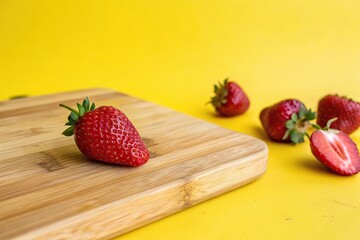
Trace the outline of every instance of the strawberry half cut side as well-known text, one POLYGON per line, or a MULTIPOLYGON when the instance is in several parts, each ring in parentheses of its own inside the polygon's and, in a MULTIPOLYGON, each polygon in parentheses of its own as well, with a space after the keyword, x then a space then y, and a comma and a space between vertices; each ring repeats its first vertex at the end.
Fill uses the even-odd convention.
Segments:
POLYGON ((326 127, 322 129, 318 129, 311 135, 310 140, 310 147, 313 154, 318 160, 334 172, 340 175, 344 175, 344 176, 356 174, 360 171, 360 158, 358 149, 356 145, 350 137, 345 133, 341 131, 329 128, 329 122, 326 127))

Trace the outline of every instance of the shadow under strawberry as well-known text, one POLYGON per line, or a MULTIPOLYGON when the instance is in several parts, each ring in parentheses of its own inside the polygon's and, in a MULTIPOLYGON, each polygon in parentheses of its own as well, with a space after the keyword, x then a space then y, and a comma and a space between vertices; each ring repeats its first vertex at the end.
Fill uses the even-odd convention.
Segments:
POLYGON ((310 171, 327 174, 332 175, 334 175, 332 171, 322 164, 318 162, 311 158, 307 158, 302 160, 296 161, 296 164, 300 167, 310 171))

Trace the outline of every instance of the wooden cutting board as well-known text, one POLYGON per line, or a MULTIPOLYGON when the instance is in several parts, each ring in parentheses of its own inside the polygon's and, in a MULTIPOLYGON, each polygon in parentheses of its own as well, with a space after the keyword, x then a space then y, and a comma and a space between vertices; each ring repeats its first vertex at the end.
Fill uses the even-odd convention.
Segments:
POLYGON ((107 89, 91 89, 80 91, 0 102, 0 239, 96 239, 113 237, 134 229, 251 182, 259 177, 265 172, 268 152, 267 146, 261 141, 252 137, 222 128, 218 126, 146 101, 107 89), (69 111, 59 107, 59 102, 74 107, 87 96, 99 105, 112 105, 118 107, 128 116, 140 133, 151 153, 150 161, 141 167, 133 168, 107 164, 90 160, 83 156, 76 147, 73 138, 61 136, 69 111))

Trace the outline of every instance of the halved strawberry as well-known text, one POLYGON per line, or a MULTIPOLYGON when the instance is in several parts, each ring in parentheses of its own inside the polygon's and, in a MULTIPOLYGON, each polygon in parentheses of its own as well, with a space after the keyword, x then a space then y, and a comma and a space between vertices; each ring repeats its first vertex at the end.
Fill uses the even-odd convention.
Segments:
POLYGON ((350 175, 357 174, 360 170, 360 158, 358 149, 356 145, 350 137, 345 133, 341 131, 334 129, 330 129, 330 125, 336 118, 328 121, 327 126, 321 129, 318 125, 313 125, 317 130, 313 132, 310 138, 310 147, 313 154, 318 160, 330 169, 336 173, 340 175, 350 175))

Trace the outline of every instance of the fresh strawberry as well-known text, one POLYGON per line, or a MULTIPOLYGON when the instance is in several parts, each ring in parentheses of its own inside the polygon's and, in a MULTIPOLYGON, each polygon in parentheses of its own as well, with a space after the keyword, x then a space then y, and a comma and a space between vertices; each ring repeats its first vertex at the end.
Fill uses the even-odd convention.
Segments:
POLYGON ((310 125, 311 120, 315 119, 316 113, 311 111, 311 109, 308 110, 305 106, 300 100, 294 99, 286 99, 263 109, 260 114, 260 120, 263 127, 268 136, 274 141, 283 142, 288 142, 299 143, 304 142, 304 135, 307 135, 307 130, 310 125))
POLYGON ((139 166, 145 164, 148 160, 150 156, 149 152, 136 129, 131 122, 123 112, 116 108, 111 106, 102 106, 95 109, 95 103, 90 106, 90 102, 87 97, 81 105, 77 104, 78 111, 61 103, 61 106, 71 111, 66 125, 70 126, 62 133, 66 136, 74 136, 76 144, 80 151, 86 156, 92 159, 110 163, 131 166, 139 166))
POLYGON ((340 175, 352 175, 360 172, 360 158, 358 149, 356 145, 349 136, 345 133, 339 130, 334 129, 330 129, 330 125, 336 118, 328 121, 327 125, 321 129, 320 126, 313 125, 317 130, 313 132, 310 138, 310 144, 311 150, 313 154, 319 161, 325 165, 330 169, 336 173, 340 175))
POLYGON ((218 113, 223 116, 233 116, 242 114, 248 110, 250 103, 249 99, 241 87, 236 83, 232 81, 228 81, 226 78, 223 83, 219 82, 219 84, 214 86, 214 90, 215 96, 212 97, 210 102, 218 113))
POLYGON ((337 95, 328 95, 319 100, 318 109, 317 124, 322 127, 325 127, 327 123, 330 119, 337 118, 337 120, 332 124, 332 128, 342 131, 347 134, 351 134, 360 127, 360 103, 346 97, 337 95))

